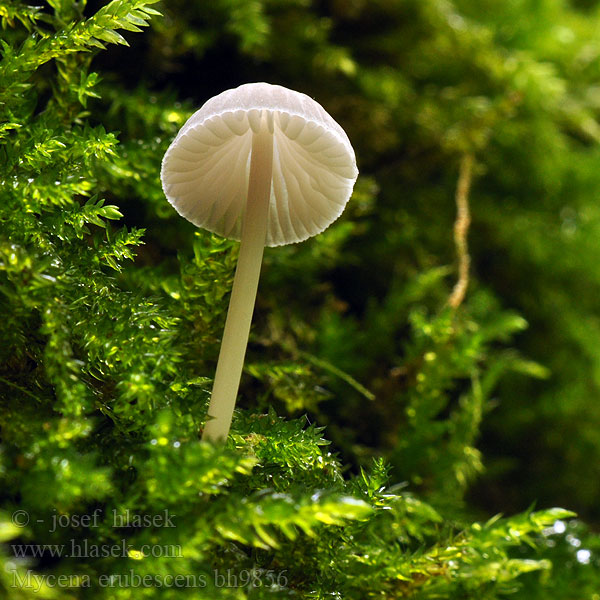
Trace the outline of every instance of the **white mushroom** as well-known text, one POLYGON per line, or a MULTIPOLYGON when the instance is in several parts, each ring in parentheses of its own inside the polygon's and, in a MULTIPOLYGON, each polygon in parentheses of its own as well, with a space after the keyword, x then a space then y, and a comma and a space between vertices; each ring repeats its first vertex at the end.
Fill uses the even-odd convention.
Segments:
POLYGON ((161 178, 165 195, 178 213, 199 227, 241 241, 239 256, 230 302, 203 439, 223 440, 228 434, 240 380, 257 290, 264 246, 278 246, 302 241, 321 232, 341 215, 350 196, 358 174, 354 152, 345 132, 319 104, 304 94, 266 83, 251 83, 222 93, 207 101, 184 125, 167 151, 162 162, 161 178))

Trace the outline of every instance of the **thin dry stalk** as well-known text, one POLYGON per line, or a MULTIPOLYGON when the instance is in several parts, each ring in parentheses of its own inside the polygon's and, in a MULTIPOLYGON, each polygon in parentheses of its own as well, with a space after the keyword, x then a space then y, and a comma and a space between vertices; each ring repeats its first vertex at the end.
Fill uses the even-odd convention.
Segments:
POLYGON ((448 300, 449 305, 455 309, 463 302, 468 286, 469 281, 470 259, 468 251, 467 234, 471 220, 469 206, 469 194, 472 180, 473 164, 474 160, 472 154, 465 154, 461 161, 455 199, 456 197, 457 214, 454 226, 454 237, 458 261, 458 279, 448 300))

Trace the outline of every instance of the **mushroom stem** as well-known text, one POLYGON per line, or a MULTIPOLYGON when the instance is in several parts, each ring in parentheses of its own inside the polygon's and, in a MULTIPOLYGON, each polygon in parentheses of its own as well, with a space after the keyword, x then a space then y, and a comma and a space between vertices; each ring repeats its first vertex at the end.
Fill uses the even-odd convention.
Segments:
POLYGON ((267 228, 267 221, 271 191, 273 152, 273 135, 269 130, 263 113, 259 132, 253 133, 247 202, 243 218, 240 250, 216 371, 212 393, 208 411, 208 419, 202 436, 202 440, 225 441, 229 431, 240 381, 256 297, 267 228))

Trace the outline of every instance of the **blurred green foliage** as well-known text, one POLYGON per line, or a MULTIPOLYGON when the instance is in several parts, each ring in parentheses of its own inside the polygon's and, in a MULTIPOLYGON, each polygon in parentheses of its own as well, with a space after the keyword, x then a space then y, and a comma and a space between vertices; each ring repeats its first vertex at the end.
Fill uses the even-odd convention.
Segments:
POLYGON ((546 598, 599 600, 600 407, 594 400, 600 393, 600 203, 600 5, 597 1, 537 0, 214 0, 207 2, 116 0, 110 3, 54 0, 33 7, 19 0, 0 1, 0 186, 0 596, 8 598, 349 598, 546 598), (298 245, 267 250, 239 402, 227 447, 199 443, 237 256, 236 244, 198 230, 180 218, 166 202, 158 179, 161 157, 179 128, 202 102, 226 88, 259 79, 288 86, 314 96, 342 125, 356 149, 361 175, 343 217, 320 236, 298 245), (466 157, 473 157, 468 244, 471 266, 466 298, 458 306, 449 301, 458 276, 454 234, 458 172, 466 157), (115 527, 114 516, 165 514, 173 515, 174 526, 115 527), (126 553, 81 557, 63 548, 85 543, 101 548, 125 543, 126 553), (99 515, 93 527, 75 523, 80 515, 99 515), (136 586, 131 573, 151 583, 136 586), (49 526, 61 515, 65 526, 49 526))

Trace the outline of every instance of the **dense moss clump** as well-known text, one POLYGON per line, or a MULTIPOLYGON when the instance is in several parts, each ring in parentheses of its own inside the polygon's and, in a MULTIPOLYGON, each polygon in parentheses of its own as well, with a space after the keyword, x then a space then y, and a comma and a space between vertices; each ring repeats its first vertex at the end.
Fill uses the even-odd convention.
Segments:
POLYGON ((0 597, 5 598, 415 598, 599 599, 600 403, 599 305, 600 279, 600 91, 600 5, 596 1, 354 0, 213 0, 209 2, 114 0, 110 3, 49 0, 41 6, 6 0, 0 3, 2 59, 0 65, 0 597), (361 175, 344 216, 316 239, 266 252, 259 297, 233 429, 226 446, 200 442, 237 254, 237 244, 196 229, 177 215, 164 198, 159 179, 160 160, 174 136, 193 110, 214 94, 247 81, 271 81, 312 95, 344 126, 356 150, 361 175))

